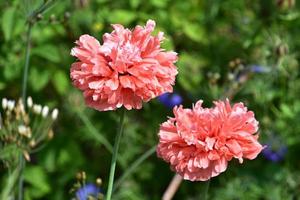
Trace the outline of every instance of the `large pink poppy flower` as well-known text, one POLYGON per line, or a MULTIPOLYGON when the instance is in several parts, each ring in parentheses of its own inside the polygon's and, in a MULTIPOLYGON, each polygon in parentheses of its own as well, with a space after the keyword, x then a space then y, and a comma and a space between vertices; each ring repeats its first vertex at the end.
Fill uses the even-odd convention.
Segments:
POLYGON ((82 35, 76 43, 78 45, 72 49, 71 54, 80 60, 72 64, 71 71, 71 78, 75 86, 83 91, 84 97, 87 105, 101 111, 114 110, 123 106, 127 109, 141 109, 143 100, 145 102, 166 92, 172 92, 177 70, 174 64, 177 60, 177 54, 171 51, 167 52, 159 46, 164 39, 162 31, 156 36, 151 35, 154 29, 156 23, 152 20, 148 20, 145 27, 137 26, 131 31, 118 24, 112 25, 114 32, 104 34, 103 39, 103 45, 100 44, 98 40, 91 36, 87 35, 82 35))
POLYGON ((248 111, 246 107, 241 102, 231 106, 228 100, 215 102, 215 107, 211 108, 203 108, 201 99, 192 109, 185 109, 180 106, 173 109, 175 117, 168 120, 161 125, 159 133, 159 143, 157 149, 158 156, 170 163, 172 169, 187 180, 196 181, 205 181, 220 174, 226 170, 228 162, 233 158, 237 158, 241 164, 244 158, 249 159, 255 159, 264 147, 258 142, 258 136, 256 133, 258 129, 258 124, 252 111, 248 111))

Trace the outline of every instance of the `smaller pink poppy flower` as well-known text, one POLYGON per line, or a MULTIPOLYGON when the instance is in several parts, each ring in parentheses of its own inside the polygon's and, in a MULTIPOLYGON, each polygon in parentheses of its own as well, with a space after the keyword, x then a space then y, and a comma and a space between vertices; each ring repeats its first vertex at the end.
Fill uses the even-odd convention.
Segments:
POLYGON ((83 91, 84 97, 87 105, 101 111, 114 110, 123 106, 127 109, 140 109, 142 106, 142 102, 146 102, 166 92, 172 92, 175 81, 175 77, 177 74, 177 69, 174 64, 177 60, 177 53, 170 51, 166 51, 159 46, 164 39, 162 31, 156 36, 150 35, 154 31, 155 23, 153 20, 148 20, 145 27, 137 26, 132 30, 125 28, 119 24, 112 25, 114 30, 110 33, 103 34, 103 45, 97 39, 88 35, 82 35, 76 43, 78 45, 72 49, 71 54, 79 59, 78 61, 72 64, 70 76, 73 82, 74 86, 83 91))
POLYGON ((220 174, 227 169, 228 162, 234 158, 238 159, 241 164, 244 158, 252 160, 256 158, 263 148, 259 142, 257 133, 258 129, 258 122, 255 118, 253 112, 248 110, 242 103, 238 103, 231 106, 228 100, 214 102, 215 107, 211 108, 202 108, 202 100, 199 100, 192 109, 184 109, 182 106, 176 107, 173 110, 175 117, 169 119, 161 125, 159 133, 159 143, 157 149, 157 155, 163 159, 171 165, 171 169, 175 171, 185 179, 192 181, 205 181, 220 174))

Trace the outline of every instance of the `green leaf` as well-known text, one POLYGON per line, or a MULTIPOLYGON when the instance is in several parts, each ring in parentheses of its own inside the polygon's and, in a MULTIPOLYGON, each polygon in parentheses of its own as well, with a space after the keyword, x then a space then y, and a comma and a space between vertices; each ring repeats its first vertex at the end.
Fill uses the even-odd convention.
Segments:
POLYGON ((180 61, 179 59, 178 66, 179 73, 182 76, 178 76, 178 81, 182 86, 182 87, 188 91, 192 91, 196 89, 193 89, 199 87, 200 83, 201 82, 203 78, 202 69, 201 69, 205 64, 204 59, 199 59, 199 56, 186 53, 187 52, 182 52, 180 56, 180 61))
POLYGON ((30 196, 32 197, 39 198, 45 195, 50 192, 51 189, 47 180, 46 172, 45 171, 42 167, 38 166, 35 166, 31 167, 27 167, 24 172, 24 180, 32 186, 33 187, 27 189, 30 190, 30 196))
POLYGON ((293 12, 289 13, 285 15, 281 15, 278 17, 282 20, 286 21, 290 21, 295 20, 300 17, 300 13, 298 12, 293 12))
POLYGON ((14 24, 12 35, 15 37, 23 34, 27 31, 25 30, 27 26, 26 25, 22 19, 16 19, 16 20, 14 24))
POLYGON ((168 0, 151 0, 151 4, 159 8, 163 8, 167 6, 168 0))
POLYGON ((45 45, 43 45, 35 48, 32 50, 32 54, 35 55, 37 55, 50 61, 56 63, 60 62, 60 54, 58 48, 56 46, 49 44, 45 45))
POLYGON ((33 90, 35 91, 39 91, 43 89, 47 84, 49 82, 50 76, 49 70, 45 70, 41 71, 37 70, 37 68, 32 67, 32 69, 30 69, 29 80, 30 85, 33 90))
POLYGON ((289 118, 293 118, 294 116, 294 114, 291 108, 291 107, 286 104, 282 104, 280 108, 281 108, 282 114, 283 116, 289 118))
POLYGON ((64 166, 65 165, 66 165, 72 161, 72 157, 69 152, 65 150, 61 150, 59 156, 58 154, 57 161, 58 165, 64 166))
POLYGON ((204 38, 205 34, 203 28, 199 25, 195 23, 186 23, 184 26, 183 31, 185 34, 186 35, 191 39, 197 42, 204 42, 205 36, 204 38))
POLYGON ((8 80, 10 80, 14 79, 18 77, 21 71, 21 67, 19 66, 7 65, 9 66, 5 66, 3 72, 4 78, 8 80))
POLYGON ((110 15, 108 17, 110 22, 113 23, 117 23, 121 24, 126 25, 130 23, 136 18, 136 14, 130 11, 124 10, 116 10, 112 11, 110 15))
POLYGON ((14 22, 15 8, 13 7, 6 9, 3 14, 2 19, 2 28, 4 35, 5 40, 8 41, 11 39, 12 31, 13 33, 14 22))
POLYGON ((49 152, 47 152, 43 158, 44 160, 44 165, 47 171, 52 172, 56 171, 55 170, 56 164, 56 151, 55 153, 54 149, 50 149, 52 150, 49 150, 49 152))
POLYGON ((129 3, 132 8, 137 8, 141 2, 140 0, 129 0, 129 3))
POLYGON ((59 70, 57 71, 56 71, 52 80, 52 82, 54 86, 58 93, 60 93, 62 95, 65 93, 68 88, 69 84, 69 79, 65 72, 64 72, 60 70, 59 70))
POLYGON ((5 89, 6 85, 5 82, 0 82, 0 90, 1 90, 5 89))

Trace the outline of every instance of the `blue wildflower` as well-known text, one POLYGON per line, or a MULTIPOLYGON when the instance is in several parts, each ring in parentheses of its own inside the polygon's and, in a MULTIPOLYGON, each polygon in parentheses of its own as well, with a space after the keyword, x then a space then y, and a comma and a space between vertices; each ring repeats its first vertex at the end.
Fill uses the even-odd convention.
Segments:
POLYGON ((94 197, 96 200, 100 192, 102 192, 100 188, 95 185, 96 184, 89 183, 77 190, 76 194, 76 198, 79 200, 88 200, 88 197, 94 197))
POLYGON ((165 93, 161 95, 158 98, 159 101, 164 105, 169 108, 172 108, 177 105, 181 104, 183 100, 181 96, 177 93, 165 93))
POLYGON ((270 68, 264 66, 258 65, 250 65, 249 68, 251 72, 256 73, 269 73, 271 71, 270 68))
POLYGON ((245 68, 241 69, 238 73, 234 75, 235 74, 230 74, 230 79, 233 80, 233 79, 239 82, 239 83, 243 83, 247 81, 249 79, 249 75, 252 73, 260 74, 264 73, 268 73, 272 70, 271 69, 265 66, 257 65, 250 65, 245 68), (234 77, 231 77, 232 76, 234 77))
POLYGON ((278 138, 272 138, 267 144, 265 149, 262 152, 265 158, 271 161, 276 163, 281 161, 284 159, 285 155, 287 152, 287 146, 283 144, 282 143, 278 138))

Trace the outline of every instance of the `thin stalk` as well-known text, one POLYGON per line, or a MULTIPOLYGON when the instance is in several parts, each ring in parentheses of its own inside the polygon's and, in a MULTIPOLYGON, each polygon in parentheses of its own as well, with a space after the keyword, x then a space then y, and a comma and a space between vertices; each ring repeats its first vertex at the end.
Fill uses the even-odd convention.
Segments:
POLYGON ((134 161, 129 167, 115 183, 115 187, 113 188, 113 192, 114 191, 121 185, 123 181, 135 171, 139 165, 143 162, 155 152, 156 148, 156 146, 153 146, 152 148, 147 151, 142 155, 135 161, 134 161))
POLYGON ((162 200, 172 200, 180 185, 183 179, 180 175, 176 174, 175 174, 167 189, 166 190, 163 195, 162 200))
POLYGON ((89 119, 85 114, 86 113, 81 112, 77 109, 74 111, 77 112, 79 117, 87 128, 91 134, 99 143, 103 144, 106 149, 111 153, 113 152, 113 147, 107 139, 97 131, 97 130, 93 125, 89 119))
POLYGON ((202 196, 201 200, 206 200, 208 195, 208 192, 210 184, 210 179, 204 182, 204 184, 203 188, 204 186, 203 191, 204 191, 202 196))
POLYGON ((29 22, 28 25, 27 33, 26 38, 27 42, 26 46, 25 59, 25 63, 23 76, 22 93, 22 99, 25 106, 26 104, 26 99, 27 83, 28 77, 29 65, 30 59, 31 41, 31 34, 32 26, 33 26, 32 22, 29 22))
MULTIPOLYGON (((26 104, 26 99, 28 76, 29 66, 30 60, 31 42, 31 38, 32 28, 35 22, 37 14, 41 14, 47 10, 53 3, 55 1, 51 0, 49 2, 45 1, 40 7, 40 8, 32 12, 32 13, 28 18, 27 20, 28 24, 26 36, 26 43, 25 58, 25 62, 23 74, 22 91, 22 100, 25 106, 26 104)), ((25 165, 25 161, 23 156, 21 152, 19 160, 19 170, 18 191, 18 200, 23 200, 23 172, 25 165)))
MULTIPOLYGON (((102 145, 111 153, 113 153, 113 147, 107 139, 100 133, 99 132, 96 127, 92 124, 90 120, 85 113, 79 110, 80 109, 75 109, 75 111, 78 115, 81 120, 88 130, 91 135, 96 140, 102 145)), ((117 160, 123 170, 125 167, 125 161, 122 157, 118 157, 118 159, 117 160)))
POLYGON ((18 176, 19 171, 17 170, 19 169, 16 169, 10 173, 5 184, 6 185, 2 185, 5 186, 1 188, 2 192, 0 196, 0 198, 1 200, 12 199, 13 193, 13 187, 14 189, 17 182, 18 176))
MULTIPOLYGON (((113 147, 107 139, 100 133, 98 131, 94 125, 91 122, 85 113, 80 111, 81 110, 75 109, 75 112, 78 113, 79 118, 81 119, 83 123, 86 127, 95 140, 96 140, 102 145, 112 154, 113 152, 113 147)), ((125 161, 122 157, 118 157, 117 160, 123 170, 125 167, 125 161)))
POLYGON ((110 169, 109 180, 108 184, 108 188, 106 196, 106 200, 111 200, 113 185, 115 172, 117 157, 119 146, 121 138, 123 131, 124 124, 125 112, 125 108, 123 108, 121 112, 119 124, 119 127, 118 132, 116 136, 113 152, 111 164, 110 169))
MULTIPOLYGON (((25 62, 23 77, 22 92, 22 100, 24 104, 25 106, 26 104, 26 97, 27 85, 29 66, 30 57, 31 43, 31 32, 33 24, 32 22, 29 22, 26 36, 26 43, 25 62)), ((18 192, 18 200, 23 200, 23 171, 25 164, 25 162, 22 153, 20 155, 19 162, 19 166, 20 168, 19 173, 18 192)))
POLYGON ((23 200, 23 172, 25 165, 25 161, 23 156, 21 152, 20 154, 19 161, 19 168, 20 166, 19 173, 18 189, 18 200, 23 200))

